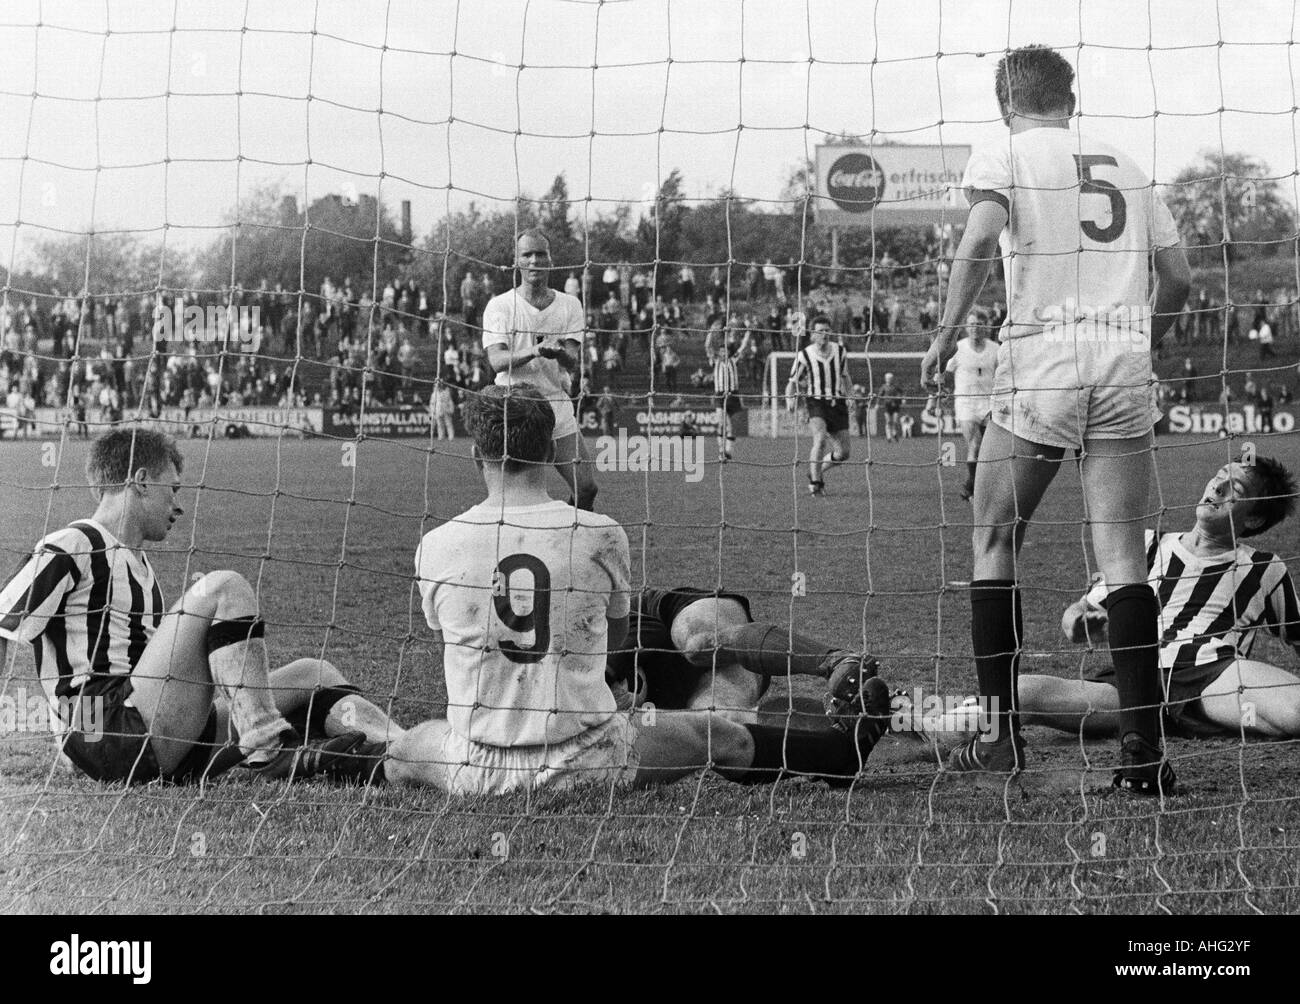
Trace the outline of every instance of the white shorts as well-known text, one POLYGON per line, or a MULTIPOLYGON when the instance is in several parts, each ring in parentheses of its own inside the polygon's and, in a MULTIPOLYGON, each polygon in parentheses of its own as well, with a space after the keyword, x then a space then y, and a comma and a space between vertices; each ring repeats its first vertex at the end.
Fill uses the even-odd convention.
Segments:
POLYGON ((555 425, 553 433, 553 440, 558 440, 566 436, 578 434, 578 429, 573 402, 565 396, 561 398, 551 398, 550 402, 555 416, 555 425))
POLYGON ((442 740, 438 760, 445 768, 445 783, 438 785, 451 793, 459 795, 494 795, 539 788, 566 789, 586 784, 625 785, 632 783, 639 766, 639 755, 634 746, 638 731, 628 711, 619 711, 604 723, 559 743, 547 746, 499 747, 475 742, 461 736, 448 726, 442 740))
POLYGON ((993 422, 1010 433, 1035 444, 1081 450, 1085 439, 1128 439, 1148 435, 1161 413, 1155 402, 1155 386, 1149 350, 1110 345, 1083 344, 1078 346, 1049 343, 1039 336, 1011 338, 999 344, 991 401, 993 422))
POLYGON ((964 396, 956 397, 954 401, 954 418, 959 423, 969 422, 982 423, 990 414, 990 398, 984 394, 980 396, 964 396))

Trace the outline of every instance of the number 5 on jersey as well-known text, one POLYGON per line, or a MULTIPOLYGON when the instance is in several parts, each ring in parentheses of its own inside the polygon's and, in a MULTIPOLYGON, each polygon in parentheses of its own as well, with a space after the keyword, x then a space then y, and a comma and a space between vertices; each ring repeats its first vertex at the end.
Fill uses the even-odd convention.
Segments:
POLYGON ((1103 228, 1094 220, 1081 220, 1080 224, 1084 234, 1092 240, 1101 243, 1113 242, 1123 233, 1127 219, 1127 207, 1123 194, 1117 186, 1105 180, 1092 178, 1092 169, 1098 166, 1118 166, 1117 159, 1109 155, 1093 154, 1075 154, 1074 158, 1080 185, 1080 195, 1096 194, 1105 196, 1110 202, 1111 223, 1103 228))
POLYGON ((533 645, 521 645, 505 638, 500 643, 500 650, 509 661, 522 664, 539 663, 548 652, 550 643, 549 613, 550 609, 551 577, 547 568, 535 555, 520 553, 501 558, 496 568, 493 583, 493 604, 496 615, 505 628, 516 634, 534 634, 533 645), (511 575, 520 571, 526 571, 531 575, 533 600, 531 609, 526 613, 515 611, 511 585, 511 575))

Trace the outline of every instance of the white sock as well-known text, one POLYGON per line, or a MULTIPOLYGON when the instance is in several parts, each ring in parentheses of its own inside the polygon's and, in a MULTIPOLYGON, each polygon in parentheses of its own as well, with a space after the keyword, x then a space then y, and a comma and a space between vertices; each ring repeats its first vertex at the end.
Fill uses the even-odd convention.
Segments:
POLYGON ((208 657, 211 675, 229 703, 231 722, 238 735, 240 750, 254 762, 268 759, 279 747, 279 734, 291 727, 275 706, 268 683, 268 660, 264 638, 252 638, 213 650, 208 657))

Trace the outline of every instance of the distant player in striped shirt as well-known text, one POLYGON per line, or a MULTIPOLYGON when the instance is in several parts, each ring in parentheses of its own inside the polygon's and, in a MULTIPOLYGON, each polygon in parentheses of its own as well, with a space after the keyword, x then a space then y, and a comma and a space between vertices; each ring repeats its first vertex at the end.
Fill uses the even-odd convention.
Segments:
POLYGON ((817 316, 811 322, 811 342, 797 353, 786 389, 787 409, 793 411, 797 389, 806 382, 807 390, 806 396, 808 420, 813 436, 809 459, 809 491, 815 498, 825 494, 824 473, 850 458, 849 422, 847 394, 853 386, 848 367, 848 355, 843 345, 830 342, 831 322, 826 316, 817 316))
MULTIPOLYGON (((1160 663, 1168 698, 1164 706, 1166 731, 1176 735, 1241 735, 1243 730, 1271 737, 1300 738, 1300 676, 1250 657, 1259 630, 1264 627, 1300 653, 1300 614, 1295 587, 1283 559, 1242 542, 1275 526, 1295 512, 1297 485, 1289 471, 1273 459, 1257 456, 1253 465, 1229 464, 1214 474, 1196 508, 1196 522, 1189 531, 1160 534, 1146 530, 1149 579, 1161 602, 1160 663)), ((1114 734, 1118 726, 1119 696, 1110 662, 1098 660, 1082 681, 1033 674, 1020 680, 1020 701, 1026 724, 1042 724, 1084 735, 1114 734)), ((1105 584, 1066 609, 1062 629, 1075 642, 1106 638, 1105 584)))
POLYGON ((713 404, 716 411, 718 431, 719 462, 732 460, 735 440, 731 417, 742 409, 739 394, 740 383, 736 359, 746 351, 750 338, 749 331, 735 347, 729 346, 723 321, 718 319, 713 321, 706 336, 705 347, 707 357, 712 367, 714 394, 713 404))
POLYGON ((144 429, 119 429, 93 442, 85 473, 99 503, 93 516, 46 535, 0 591, 0 665, 4 665, 9 641, 29 642, 34 646, 37 673, 63 727, 63 751, 79 771, 96 780, 133 783, 199 780, 238 765, 263 778, 291 780, 322 772, 337 779, 363 780, 379 762, 366 756, 367 743, 402 733, 378 708, 363 699, 331 663, 303 658, 270 672, 256 592, 242 576, 230 571, 213 571, 199 578, 178 602, 168 610, 143 545, 164 539, 183 511, 176 502, 183 459, 172 438, 144 429), (304 736, 310 728, 334 737, 305 747, 304 736))

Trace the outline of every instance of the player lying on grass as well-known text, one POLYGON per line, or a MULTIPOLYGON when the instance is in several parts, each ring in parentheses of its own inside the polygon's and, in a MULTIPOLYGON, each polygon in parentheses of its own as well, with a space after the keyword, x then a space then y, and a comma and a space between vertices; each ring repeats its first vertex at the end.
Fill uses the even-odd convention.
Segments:
MULTIPOLYGON (((1196 508, 1196 522, 1187 532, 1146 533, 1148 566, 1163 608, 1160 662, 1168 695, 1164 710, 1166 732, 1182 736, 1239 735, 1244 730, 1271 737, 1300 737, 1300 676, 1250 657, 1259 628, 1266 628, 1300 652, 1300 617, 1294 585, 1282 558, 1241 542, 1281 523, 1295 512, 1296 480, 1286 468, 1273 459, 1258 456, 1253 465, 1229 464, 1214 474, 1196 508)), ((1020 680, 1020 706, 1025 724, 1041 724, 1088 736, 1113 735, 1118 727, 1119 696, 1109 662, 1076 681, 1032 674, 1020 680)), ((1103 585, 1067 608, 1062 620, 1063 631, 1075 642, 1106 640, 1107 619, 1103 585)))
POLYGON ((31 642, 40 679, 65 728, 63 751, 79 771, 96 780, 140 783, 160 779, 177 782, 202 779, 239 765, 254 777, 298 780, 319 772, 342 780, 356 776, 366 765, 351 754, 369 739, 386 739, 400 732, 378 708, 361 698, 333 665, 318 659, 299 659, 271 673, 256 594, 246 579, 231 571, 213 571, 199 578, 169 610, 143 546, 163 540, 183 512, 176 500, 183 460, 172 438, 145 429, 118 429, 93 442, 85 473, 99 503, 93 515, 45 536, 0 593, 0 665, 4 665, 8 640, 31 642), (332 737, 304 747, 301 729, 310 724, 332 737))
MULTIPOLYGON (((741 724, 759 721, 759 706, 773 676, 808 675, 827 679, 827 692, 821 706, 833 726, 841 722, 865 681, 877 676, 878 665, 872 657, 830 646, 777 625, 753 621, 748 598, 741 594, 688 587, 644 590, 631 600, 626 640, 620 648, 611 648, 607 663, 607 674, 616 697, 628 692, 635 707, 653 706, 657 710, 709 710, 741 724)), ((790 705, 777 701, 770 710, 780 713, 790 705)), ((806 710, 800 702, 794 710, 806 710)))
POLYGON ((454 794, 496 794, 545 786, 666 782, 708 766, 734 781, 770 781, 786 771, 842 778, 855 777, 888 718, 888 691, 878 679, 870 678, 843 700, 854 721, 844 732, 831 729, 801 731, 736 722, 698 710, 661 714, 639 727, 626 698, 621 708, 606 679, 606 652, 622 650, 628 629, 630 555, 625 530, 611 519, 549 498, 545 473, 554 460, 552 409, 537 390, 517 383, 509 388, 493 387, 470 399, 465 414, 487 489, 487 500, 426 534, 416 555, 418 582, 427 623, 441 637, 449 717, 417 725, 391 745, 385 769, 389 781, 429 785, 454 794))

